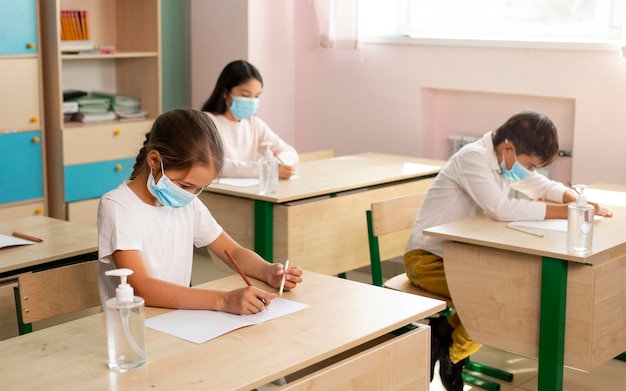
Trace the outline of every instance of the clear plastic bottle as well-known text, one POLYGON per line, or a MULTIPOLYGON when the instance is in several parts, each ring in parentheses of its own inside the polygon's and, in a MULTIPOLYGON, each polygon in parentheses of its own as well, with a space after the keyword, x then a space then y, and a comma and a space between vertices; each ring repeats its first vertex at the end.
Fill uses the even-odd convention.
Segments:
POLYGON ((592 205, 588 204, 583 192, 586 186, 580 185, 575 187, 579 195, 575 202, 569 204, 568 209, 567 249, 572 252, 579 253, 583 253, 592 250, 593 230, 593 225, 595 209, 592 205))
POLYGON ((276 193, 278 189, 278 163, 270 148, 272 144, 271 142, 267 142, 260 145, 267 146, 263 157, 259 159, 259 193, 263 195, 268 194, 276 193))
POLYGON ((127 276, 133 273, 131 269, 115 269, 106 272, 106 275, 121 277, 121 282, 116 291, 116 297, 108 300, 105 305, 108 343, 108 367, 113 371, 126 372, 143 367, 146 363, 145 344, 145 324, 144 301, 141 297, 134 296, 134 290, 127 282, 127 276))

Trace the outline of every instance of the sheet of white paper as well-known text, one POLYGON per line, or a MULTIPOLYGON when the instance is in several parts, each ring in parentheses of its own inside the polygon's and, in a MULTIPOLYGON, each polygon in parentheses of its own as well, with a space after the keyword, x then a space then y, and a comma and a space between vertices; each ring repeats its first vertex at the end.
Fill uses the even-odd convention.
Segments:
POLYGON ((232 186, 239 187, 248 187, 255 186, 259 184, 259 178, 239 178, 227 177, 223 177, 215 180, 212 184, 219 184, 232 186))
POLYGON ((35 242, 19 238, 13 236, 9 236, 0 234, 0 248, 2 248, 12 246, 24 245, 35 244, 35 242))
MULTIPOLYGON (((517 221, 508 223, 507 225, 516 227, 527 228, 532 228, 548 230, 563 232, 567 232, 567 219, 546 219, 548 220, 534 221, 517 221)), ((594 222, 601 219, 604 217, 598 216, 594 216, 594 222)))
POLYGON ((567 232, 567 219, 547 219, 549 220, 533 221, 517 221, 508 223, 507 225, 516 227, 527 228, 532 228, 550 230, 563 232, 567 232))
POLYGON ((280 298, 274 298, 266 311, 262 311, 253 315, 237 315, 216 311, 188 310, 176 310, 162 315, 147 319, 145 323, 147 327, 196 343, 202 343, 239 328, 257 324, 295 312, 308 307, 308 305, 280 298))

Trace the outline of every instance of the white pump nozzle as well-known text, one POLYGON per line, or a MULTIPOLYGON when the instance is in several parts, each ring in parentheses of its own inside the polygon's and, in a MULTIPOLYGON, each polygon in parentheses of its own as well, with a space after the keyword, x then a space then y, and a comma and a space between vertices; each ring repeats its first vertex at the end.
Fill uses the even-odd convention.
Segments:
POLYGON ((576 201, 576 205, 579 206, 583 206, 587 204, 587 200, 584 194, 585 189, 589 186, 581 184, 580 184, 576 185, 572 185, 571 188, 573 188, 578 194, 576 201))
POLYGON ((121 278, 121 282, 116 289, 116 297, 119 302, 132 302, 134 295, 134 291, 132 287, 127 282, 127 277, 133 273, 132 269, 123 268, 110 270, 105 272, 106 275, 112 276, 116 276, 121 278))
POLYGON ((266 149, 264 153, 264 156, 266 160, 270 160, 273 158, 273 154, 270 148, 274 144, 271 142, 265 142, 261 143, 262 146, 266 146, 266 149))

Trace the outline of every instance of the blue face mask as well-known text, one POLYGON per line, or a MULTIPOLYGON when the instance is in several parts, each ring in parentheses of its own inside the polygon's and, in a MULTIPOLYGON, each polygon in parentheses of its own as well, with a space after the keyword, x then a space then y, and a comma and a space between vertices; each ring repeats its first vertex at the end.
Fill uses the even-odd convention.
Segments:
POLYGON ((259 107, 260 102, 259 98, 248 98, 244 97, 232 96, 233 101, 229 108, 234 117, 240 120, 249 118, 255 114, 259 107))
POLYGON ((162 176, 156 184, 151 169, 147 183, 147 187, 150 192, 162 205, 174 208, 178 208, 186 206, 195 198, 199 195, 201 191, 196 194, 187 191, 181 188, 171 181, 164 173, 163 167, 163 162, 161 161, 162 176))
POLYGON ((516 160, 512 166, 511 170, 507 170, 506 165, 504 158, 500 164, 501 170, 504 177, 514 181, 519 181, 524 179, 528 177, 532 172, 523 166, 516 160))

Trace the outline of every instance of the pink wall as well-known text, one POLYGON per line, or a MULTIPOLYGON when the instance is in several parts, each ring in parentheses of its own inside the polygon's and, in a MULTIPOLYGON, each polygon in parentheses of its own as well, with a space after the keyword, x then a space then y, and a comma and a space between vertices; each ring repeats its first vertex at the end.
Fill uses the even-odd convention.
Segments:
POLYGON ((296 146, 302 150, 333 148, 337 154, 374 151, 429 157, 440 157, 449 133, 482 133, 496 128, 510 115, 525 109, 541 111, 551 117, 559 129, 562 147, 573 151, 575 159, 562 165, 558 179, 584 183, 609 182, 626 184, 626 137, 624 115, 626 104, 626 59, 615 52, 535 49, 514 49, 394 44, 364 44, 362 50, 332 50, 315 47, 317 29, 312 3, 300 0, 296 4, 297 37, 296 42, 296 146))
POLYGON ((190 0, 190 31, 191 41, 190 78, 191 104, 193 108, 199 109, 209 96, 222 69, 229 62, 238 59, 248 60, 259 69, 264 81, 260 107, 258 114, 277 133, 288 143, 295 144, 295 92, 296 88, 295 75, 295 3, 291 0, 260 1, 256 0, 222 0, 218 1, 190 0))
POLYGON ((316 46, 317 29, 312 0, 190 0, 192 5, 192 53, 191 86, 193 107, 199 107, 209 94, 222 67, 233 57, 246 58, 258 66, 266 82, 259 114, 278 133, 302 152, 321 149, 333 149, 337 155, 371 151, 437 158, 445 158, 449 133, 481 134, 496 128, 513 113, 527 109, 541 111, 550 116, 559 129, 562 149, 573 150, 574 159, 559 159, 555 172, 557 179, 589 184, 599 182, 626 183, 626 138, 624 115, 626 104, 626 59, 615 52, 536 49, 523 49, 397 44, 364 44, 361 50, 324 49, 316 46))

